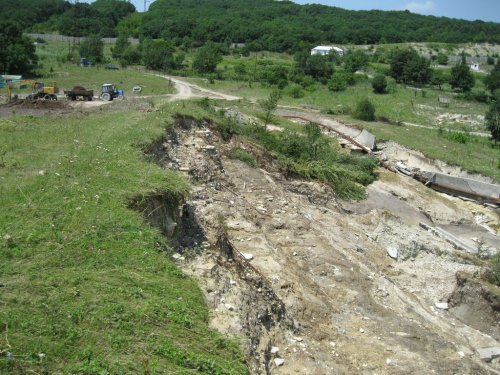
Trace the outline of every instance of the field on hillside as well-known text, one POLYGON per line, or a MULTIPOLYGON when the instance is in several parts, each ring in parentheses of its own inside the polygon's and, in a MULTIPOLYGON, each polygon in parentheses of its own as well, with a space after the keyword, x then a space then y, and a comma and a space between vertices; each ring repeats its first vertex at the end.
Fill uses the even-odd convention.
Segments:
POLYGON ((132 200, 140 201, 151 195, 164 196, 174 208, 189 192, 189 184, 175 172, 167 171, 145 160, 143 148, 159 138, 173 122, 172 114, 184 111, 192 115, 205 116, 198 107, 189 104, 168 106, 152 113, 136 110, 127 102, 120 102, 99 111, 39 117, 18 115, 2 118, 0 125, 0 285, 2 290, 0 316, 0 352, 0 373, 19 374, 33 373, 124 374, 202 373, 207 374, 247 374, 247 369, 237 341, 213 332, 208 326, 208 310, 199 287, 170 261, 167 239, 148 225, 141 214, 129 208, 132 200))
MULTIPOLYGON (((156 96, 170 94, 175 91, 173 86, 167 81, 159 79, 141 67, 130 67, 125 69, 111 70, 104 69, 103 65, 98 65, 90 67, 79 67, 76 62, 68 62, 67 57, 69 50, 68 44, 61 42, 50 42, 37 45, 37 54, 39 57, 40 66, 37 72, 41 75, 35 79, 43 82, 47 85, 51 85, 55 81, 60 89, 60 94, 63 94, 63 90, 68 90, 76 86, 83 86, 88 89, 92 89, 96 95, 100 92, 101 85, 105 83, 113 83, 119 88, 125 90, 125 96, 156 96), (135 86, 141 86, 142 90, 140 94, 134 94, 131 89, 135 86)), ((106 44, 104 53, 106 61, 112 61, 111 55, 110 46, 106 44)), ((30 89, 13 90, 13 94, 28 93, 30 89)), ((118 63, 114 62, 115 66, 119 67, 118 63)), ((79 61, 75 56, 74 61, 79 61)))

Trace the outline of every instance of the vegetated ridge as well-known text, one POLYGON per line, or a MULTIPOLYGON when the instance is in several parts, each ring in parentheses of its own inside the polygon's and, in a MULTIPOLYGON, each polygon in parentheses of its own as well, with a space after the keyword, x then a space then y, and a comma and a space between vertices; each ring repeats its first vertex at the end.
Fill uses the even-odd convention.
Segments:
POLYGON ((306 44, 323 42, 363 44, 431 41, 452 43, 469 42, 500 42, 500 24, 477 21, 473 22, 442 17, 424 16, 404 11, 353 11, 322 5, 299 5, 289 1, 258 0, 250 2, 242 0, 182 0, 158 0, 152 4, 149 11, 144 17, 142 28, 143 35, 151 37, 180 38, 200 45, 207 41, 248 43, 251 50, 296 51, 306 44))
POLYGON ((151 4, 149 11, 145 13, 137 13, 133 5, 123 0, 97 0, 90 4, 82 3, 72 4, 59 0, 39 0, 35 2, 24 0, 0 0, 0 14, 4 15, 2 19, 16 20, 32 31, 53 32, 75 36, 81 36, 98 33, 105 37, 126 34, 130 36, 172 39, 179 45, 198 46, 209 40, 222 43, 247 43, 250 50, 297 51, 307 45, 321 43, 363 44, 413 42, 439 42, 452 43, 475 42, 500 42, 500 24, 491 22, 458 20, 444 17, 425 16, 403 11, 353 11, 329 6, 313 4, 300 5, 289 1, 257 0, 250 2, 242 0, 158 0, 151 4))

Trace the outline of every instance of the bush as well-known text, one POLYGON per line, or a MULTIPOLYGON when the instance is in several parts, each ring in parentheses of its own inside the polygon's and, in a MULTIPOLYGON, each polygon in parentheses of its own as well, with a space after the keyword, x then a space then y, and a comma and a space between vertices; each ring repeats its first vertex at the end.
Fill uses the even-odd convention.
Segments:
POLYGON ((243 162, 252 167, 256 167, 257 166, 257 162, 254 157, 253 154, 243 149, 240 148, 230 149, 229 156, 230 158, 239 160, 243 162))
POLYGON ((469 135, 465 133, 461 132, 455 132, 451 131, 447 133, 447 138, 451 141, 463 144, 466 144, 470 139, 469 135))
POLYGON ((375 76, 372 82, 372 86, 374 93, 378 94, 382 94, 386 93, 387 85, 387 81, 385 76, 381 75, 376 75, 378 76, 375 76))
POLYGON ((360 120, 367 121, 374 121, 375 119, 375 107, 369 99, 365 98, 358 102, 358 103, 354 112, 353 117, 360 120))
POLYGON ((285 94, 293 98, 301 98, 305 95, 301 86, 297 84, 290 84, 284 89, 285 94))
POLYGON ((343 91, 347 89, 347 85, 348 83, 346 78, 344 74, 340 72, 336 73, 335 73, 328 83, 328 89, 331 91, 338 92, 343 91))
POLYGON ((490 261, 490 269, 487 275, 487 277, 488 281, 495 285, 500 286, 500 253, 498 253, 492 257, 490 261))

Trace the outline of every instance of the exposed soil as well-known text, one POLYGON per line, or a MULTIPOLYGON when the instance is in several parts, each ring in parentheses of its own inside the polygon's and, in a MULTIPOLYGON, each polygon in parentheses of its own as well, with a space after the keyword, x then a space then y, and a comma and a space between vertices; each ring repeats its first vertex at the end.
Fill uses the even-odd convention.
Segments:
POLYGON ((71 108, 66 101, 37 100, 31 100, 19 99, 17 100, 12 100, 0 106, 0 117, 10 116, 14 114, 40 116, 54 114, 67 113, 71 112, 71 108))
MULTIPOLYGON (((477 327, 447 311, 438 309, 435 304, 448 300, 456 285, 455 274, 460 271, 473 273, 479 270, 477 263, 445 241, 420 228, 419 221, 434 225, 467 226, 470 237, 484 230, 477 222, 498 228, 499 216, 491 209, 439 194, 412 180, 381 170, 381 179, 368 187, 368 200, 359 203, 338 201, 328 185, 292 179, 282 172, 271 156, 259 147, 237 137, 224 144, 208 122, 200 123, 188 117, 179 117, 176 131, 171 130, 147 151, 151 159, 165 167, 183 171, 194 184, 193 194, 176 216, 184 218, 175 225, 166 225, 176 233, 179 265, 199 281, 211 310, 211 323, 218 330, 242 337, 252 374, 456 374, 491 374, 500 372, 500 364, 480 361, 476 349, 500 345, 483 327, 477 327), (254 154, 260 167, 254 168, 225 156, 234 147, 246 149, 254 154), (397 260, 387 256, 388 247, 398 249, 397 260)), ((476 314, 490 314, 484 309, 479 309, 476 314)))

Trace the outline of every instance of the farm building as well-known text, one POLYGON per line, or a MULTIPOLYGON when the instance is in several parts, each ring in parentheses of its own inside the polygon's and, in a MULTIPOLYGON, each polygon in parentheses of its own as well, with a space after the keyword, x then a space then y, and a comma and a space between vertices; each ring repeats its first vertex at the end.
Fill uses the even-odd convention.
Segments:
POLYGON ((337 55, 343 56, 344 52, 344 50, 338 47, 334 46, 316 46, 318 47, 314 47, 311 51, 311 55, 322 55, 324 56, 330 54, 333 50, 333 52, 339 54, 337 55))

